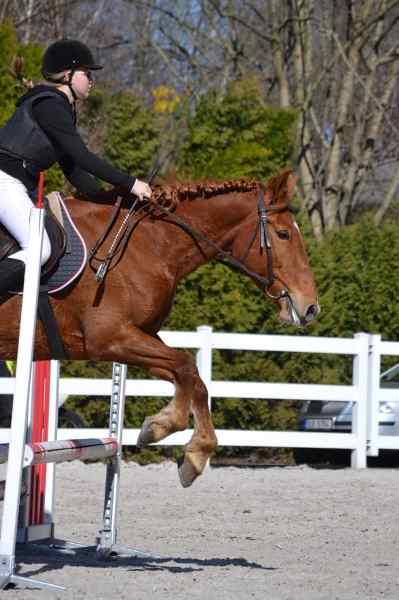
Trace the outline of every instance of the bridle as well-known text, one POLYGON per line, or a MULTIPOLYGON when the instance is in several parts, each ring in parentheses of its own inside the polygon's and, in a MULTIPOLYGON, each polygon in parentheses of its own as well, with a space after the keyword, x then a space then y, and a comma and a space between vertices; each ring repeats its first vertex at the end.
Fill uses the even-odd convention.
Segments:
POLYGON ((159 204, 155 205, 147 201, 141 203, 136 211, 137 200, 133 203, 115 237, 105 258, 97 258, 97 251, 108 235, 116 219, 121 207, 122 197, 118 198, 113 211, 110 222, 107 227, 105 232, 90 251, 89 265, 96 271, 96 279, 98 283, 102 283, 114 258, 117 254, 119 260, 124 251, 135 224, 132 220, 140 212, 155 218, 161 216, 164 221, 176 224, 196 241, 205 243, 209 247, 216 250, 216 260, 248 276, 257 283, 262 290, 271 298, 277 301, 285 297, 293 307, 289 292, 288 287, 281 278, 273 272, 273 255, 269 232, 269 215, 287 211, 294 212, 293 208, 287 204, 279 205, 265 205, 264 190, 258 190, 258 220, 253 234, 241 259, 237 259, 224 250, 204 234, 197 230, 166 208, 159 204), (244 263, 256 239, 259 230, 260 252, 265 252, 265 258, 266 276, 261 276, 246 267, 244 263), (275 295, 268 290, 277 279, 282 283, 282 289, 275 295), (92 264, 93 260, 101 263, 96 269, 92 264))
POLYGON ((268 296, 274 300, 279 300, 284 297, 290 299, 288 287, 282 279, 273 272, 273 259, 272 246, 268 230, 268 226, 270 222, 268 218, 268 214, 274 214, 289 211, 293 213, 296 211, 292 206, 285 204, 279 206, 273 205, 273 201, 268 207, 265 203, 264 194, 263 190, 259 190, 258 197, 258 221, 255 230, 244 254, 239 262, 243 263, 246 259, 254 243, 259 230, 260 248, 260 252, 265 251, 266 271, 266 276, 262 277, 256 275, 258 279, 262 279, 262 289, 268 296), (280 281, 283 286, 277 295, 273 295, 268 288, 270 288, 276 280, 280 281))

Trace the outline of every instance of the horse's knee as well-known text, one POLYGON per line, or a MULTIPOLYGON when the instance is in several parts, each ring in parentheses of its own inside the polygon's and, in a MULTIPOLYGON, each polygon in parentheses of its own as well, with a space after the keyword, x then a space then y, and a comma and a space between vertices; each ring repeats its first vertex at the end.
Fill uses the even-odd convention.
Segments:
POLYGON ((207 405, 208 397, 208 391, 206 385, 198 375, 195 381, 194 390, 195 397, 202 403, 205 402, 207 405))
POLYGON ((197 367, 193 358, 191 355, 186 355, 177 365, 175 370, 177 379, 181 384, 189 386, 194 393, 196 398, 201 399, 207 398, 208 394, 207 389, 198 372, 197 367))
POLYGON ((187 380, 192 380, 198 377, 198 371, 195 363, 193 358, 190 354, 181 352, 177 360, 175 366, 174 370, 176 378, 179 382, 183 383, 187 380))

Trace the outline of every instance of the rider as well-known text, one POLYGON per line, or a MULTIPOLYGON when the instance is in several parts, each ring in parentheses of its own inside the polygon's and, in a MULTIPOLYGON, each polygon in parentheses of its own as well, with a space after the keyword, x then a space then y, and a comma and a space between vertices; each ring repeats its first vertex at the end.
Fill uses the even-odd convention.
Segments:
MULTIPOLYGON (((16 111, 0 131, 0 222, 16 239, 21 249, 0 263, 0 295, 14 289, 22 283, 29 238, 29 218, 32 200, 37 191, 39 173, 57 162, 70 182, 80 191, 93 197, 100 189, 95 177, 134 194, 140 198, 151 198, 151 188, 147 183, 116 169, 110 164, 89 151, 76 129, 76 101, 87 99, 92 86, 92 71, 104 68, 95 62, 90 49, 79 41, 64 39, 51 44, 43 56, 42 71, 46 83, 35 86, 18 100, 16 111)), ((45 231, 41 261, 42 266, 49 258, 51 251, 50 241, 45 231)))

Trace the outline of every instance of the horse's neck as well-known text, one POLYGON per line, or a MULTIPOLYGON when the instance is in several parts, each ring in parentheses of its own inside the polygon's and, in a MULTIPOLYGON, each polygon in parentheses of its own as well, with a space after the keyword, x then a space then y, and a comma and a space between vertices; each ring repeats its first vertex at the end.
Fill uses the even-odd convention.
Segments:
MULTIPOLYGON (((251 203, 243 201, 238 196, 231 195, 221 195, 201 200, 188 201, 179 206, 176 215, 196 231, 210 239, 219 249, 229 250, 237 232, 240 226, 249 214, 251 209, 251 203)), ((179 241, 180 251, 178 257, 181 276, 183 277, 214 258, 218 252, 216 247, 201 240, 182 231, 179 235, 179 241)))
MULTIPOLYGON (((252 210, 255 211, 255 205, 245 193, 246 198, 241 194, 226 194, 203 199, 188 200, 180 204, 177 209, 176 214, 179 218, 192 228, 207 237, 220 248, 228 251, 241 224, 252 210)), ((173 225, 173 213, 171 213, 170 223, 160 220, 151 221, 146 219, 141 223, 132 237, 126 251, 136 253, 141 251, 142 246, 140 238, 146 239, 151 238, 155 239, 162 249, 160 260, 167 265, 173 265, 179 280, 214 258, 218 250, 204 242, 196 242, 195 235, 191 235, 178 226, 173 225)), ((112 210, 112 205, 107 206, 76 199, 70 197, 68 205, 89 246, 93 246, 95 241, 100 237, 108 223, 112 210)), ((157 257, 153 260, 159 259, 159 251, 157 257)), ((109 248, 107 242, 104 247, 109 248)))

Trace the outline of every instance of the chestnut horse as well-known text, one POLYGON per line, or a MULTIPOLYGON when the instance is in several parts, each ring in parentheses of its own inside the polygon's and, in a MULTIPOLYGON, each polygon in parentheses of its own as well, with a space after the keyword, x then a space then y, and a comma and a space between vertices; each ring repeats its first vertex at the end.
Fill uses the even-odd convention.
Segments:
MULTIPOLYGON (((175 397, 158 414, 145 418, 137 445, 143 447, 187 427, 191 410, 194 418, 194 434, 185 448, 184 462, 178 467, 182 486, 189 486, 202 471, 217 442, 208 407, 206 387, 200 378, 192 356, 187 352, 168 347, 157 334, 171 309, 177 285, 186 276, 202 265, 226 252, 243 263, 243 268, 268 297, 278 305, 280 320, 303 326, 317 316, 319 310, 314 279, 308 261, 299 229, 292 215, 289 203, 295 187, 295 179, 290 171, 284 171, 264 186, 263 216, 258 214, 258 196, 261 185, 248 182, 232 182, 167 186, 155 186, 155 193, 160 202, 173 198, 178 201, 175 212, 154 208, 152 214, 142 213, 137 216, 137 223, 121 260, 108 272, 101 295, 93 273, 88 266, 76 284, 52 297, 51 301, 68 357, 77 360, 112 361, 143 367, 151 374, 172 382, 175 387, 175 397), (181 226, 183 222, 200 233, 199 237, 181 226)), ((74 220, 90 249, 110 219, 110 205, 69 197, 66 201, 74 220)), ((16 358, 21 298, 14 296, 0 307, 0 359, 16 358)), ((51 355, 42 325, 38 322, 35 349, 35 359, 50 359, 51 355)), ((122 217, 128 209, 122 208, 122 217)))

